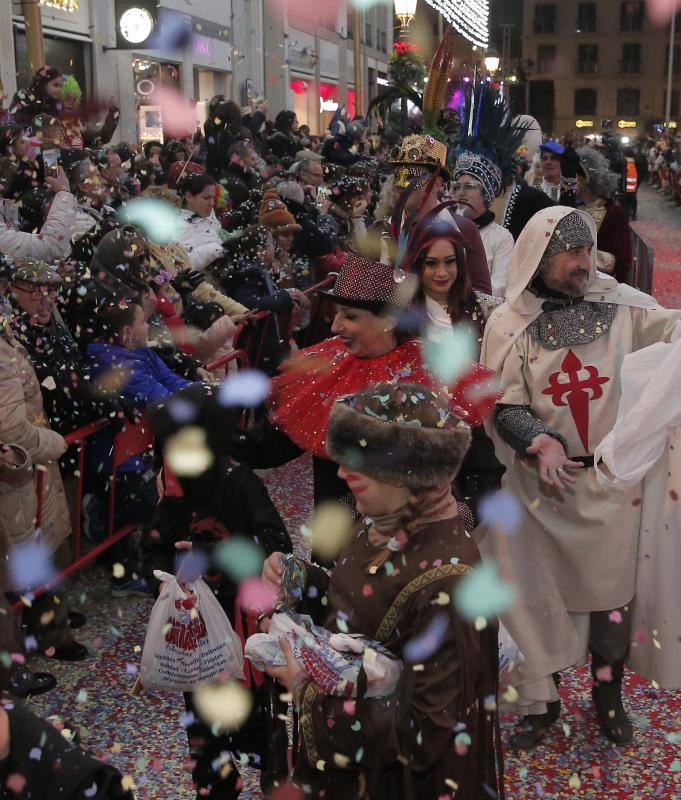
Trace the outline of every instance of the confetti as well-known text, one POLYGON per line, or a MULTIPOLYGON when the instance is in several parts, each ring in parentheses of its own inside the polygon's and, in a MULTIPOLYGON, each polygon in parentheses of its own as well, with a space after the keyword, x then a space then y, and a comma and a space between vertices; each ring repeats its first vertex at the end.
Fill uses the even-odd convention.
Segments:
POLYGON ((315 507, 310 527, 311 533, 311 546, 313 553, 325 560, 332 560, 336 558, 345 545, 352 526, 352 516, 347 508, 338 503, 324 502, 315 507))
POLYGON ((240 536, 234 536, 228 541, 217 546, 214 555, 214 560, 219 567, 237 583, 249 577, 260 575, 264 559, 264 551, 250 540, 240 536))
POLYGON ((169 468, 179 477, 195 477, 201 475, 213 464, 214 458, 213 454, 207 445, 207 437, 205 429, 194 426, 188 426, 183 428, 177 433, 169 437, 165 450, 165 455, 169 468))
POLYGON ((508 491, 502 490, 484 497, 479 504, 479 511, 481 522, 487 525, 501 528, 509 534, 517 531, 522 521, 523 512, 522 507, 516 498, 508 491))
POLYGON ((223 406, 227 407, 234 406, 255 407, 261 404, 269 394, 271 387, 270 379, 263 373, 256 370, 242 370, 237 373, 226 378, 221 384, 218 391, 218 402, 223 406))
POLYGON ((39 541, 18 544, 11 549, 8 559, 8 568, 10 580, 13 586, 24 588, 42 585, 52 579, 56 573, 53 566, 49 550, 46 545, 39 541))
POLYGON ((474 360, 476 345, 475 334, 467 328, 453 328, 443 333, 429 329, 422 345, 424 361, 432 373, 446 385, 450 385, 469 370, 474 360))
POLYGON ((252 699, 249 691, 244 685, 236 682, 231 682, 220 686, 201 687, 194 692, 193 699, 197 711, 201 719, 210 726, 214 726, 223 731, 230 731, 239 727, 249 716, 252 705, 252 699))
POLYGON ((510 607, 515 597, 516 592, 513 586, 502 580, 497 567, 494 563, 487 561, 477 566, 473 572, 466 575, 461 579, 454 598, 454 604, 458 612, 466 619, 472 621, 479 617, 490 619, 499 615, 510 607))
POLYGON ((406 644, 404 648, 404 654, 405 660, 411 663, 424 661, 431 657, 439 648, 443 640, 448 628, 449 621, 446 613, 439 612, 432 620, 424 632, 417 637, 406 644))
POLYGON ((132 224, 142 229, 152 242, 159 244, 169 244, 178 238, 183 228, 181 217, 178 210, 172 205, 162 200, 150 198, 139 198, 127 203, 121 207, 118 213, 119 220, 125 224, 132 224))

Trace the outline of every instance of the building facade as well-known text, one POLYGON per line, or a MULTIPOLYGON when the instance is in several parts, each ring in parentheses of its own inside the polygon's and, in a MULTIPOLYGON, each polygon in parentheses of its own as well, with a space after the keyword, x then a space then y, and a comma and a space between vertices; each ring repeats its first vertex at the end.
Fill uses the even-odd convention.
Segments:
MULTIPOLYGON (((528 97, 529 112, 538 119, 545 132, 561 135, 574 128, 586 134, 610 130, 632 139, 657 125, 664 124, 670 27, 656 28, 649 22, 643 0, 591 0, 587 2, 572 0, 523 0, 523 70, 530 83, 528 97)), ((674 71, 671 118, 676 123, 680 117, 679 96, 681 88, 681 30, 677 23, 677 36, 674 45, 674 71)))
MULTIPOLYGON (((190 32, 176 47, 163 46, 157 49, 116 50, 114 0, 41 0, 46 62, 67 74, 74 74, 87 97, 120 98, 121 120, 117 136, 124 140, 162 136, 163 121, 152 101, 153 90, 159 85, 177 88, 187 97, 197 100, 197 124, 205 119, 207 102, 216 94, 223 94, 245 107, 253 98, 265 97, 273 114, 282 109, 296 110, 300 123, 309 125, 313 133, 323 133, 339 104, 354 114, 358 103, 354 83, 353 13, 348 3, 322 25, 288 13, 286 3, 278 0, 160 0, 157 20, 163 31, 183 26, 190 32)), ((381 3, 360 13, 363 107, 387 78, 388 59, 392 46, 392 6, 381 3)), ((26 53, 25 27, 21 1, 0 0, 0 73, 4 94, 11 97, 17 86, 27 87, 30 77, 26 53)))

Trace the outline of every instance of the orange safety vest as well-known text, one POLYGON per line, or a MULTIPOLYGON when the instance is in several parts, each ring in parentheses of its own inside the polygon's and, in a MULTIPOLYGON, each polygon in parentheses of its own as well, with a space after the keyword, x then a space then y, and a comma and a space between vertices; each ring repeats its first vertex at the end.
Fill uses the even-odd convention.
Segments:
POLYGON ((627 159, 626 191, 628 193, 634 193, 637 191, 638 183, 638 175, 635 163, 632 159, 627 159))

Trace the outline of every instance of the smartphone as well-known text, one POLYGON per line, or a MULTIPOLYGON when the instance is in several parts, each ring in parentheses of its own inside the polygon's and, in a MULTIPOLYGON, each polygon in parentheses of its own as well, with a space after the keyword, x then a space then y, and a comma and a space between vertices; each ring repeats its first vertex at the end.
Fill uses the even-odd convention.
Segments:
POLYGON ((42 153, 43 163, 46 176, 55 176, 57 172, 58 162, 62 152, 57 148, 52 149, 44 150, 42 153))
POLYGON ((322 207, 329 194, 329 190, 324 187, 318 187, 316 195, 316 204, 318 207, 322 207))

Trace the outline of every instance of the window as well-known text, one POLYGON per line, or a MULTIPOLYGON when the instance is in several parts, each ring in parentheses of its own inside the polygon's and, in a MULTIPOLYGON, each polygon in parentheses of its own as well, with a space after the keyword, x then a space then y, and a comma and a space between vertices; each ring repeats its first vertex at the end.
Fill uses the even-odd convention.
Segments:
POLYGON ((384 29, 379 32, 379 44, 378 49, 387 54, 387 33, 384 29))
POLYGON ((596 114, 597 106, 597 89, 585 88, 587 89, 576 89, 574 95, 574 112, 575 116, 592 116, 596 114))
MULTIPOLYGON (((673 72, 675 76, 681 74, 681 47, 678 43, 674 45, 673 64, 673 72)), ((665 52, 664 71, 664 75, 666 76, 668 71, 669 55, 669 44, 667 44, 665 52)))
POLYGON ((537 4, 535 7, 534 28, 534 32, 538 34, 550 33, 554 33, 555 28, 556 4, 537 4))
POLYGON ((619 89, 617 96, 617 112, 618 116, 629 117, 634 117, 639 115, 640 97, 640 90, 636 89, 619 89))
POLYGON ((556 52, 556 47, 553 45, 539 45, 537 49, 537 74, 549 74, 554 72, 556 52))
POLYGON ((366 21, 365 26, 365 38, 364 40, 367 45, 371 47, 373 46, 373 34, 372 25, 366 21))
POLYGON ((596 16, 596 2, 580 2, 578 8, 578 16, 576 26, 578 33, 592 33, 596 32, 597 21, 596 16))
POLYGON ((670 116, 673 118, 679 117, 680 113, 679 105, 680 93, 678 89, 673 89, 672 91, 670 116))
POLYGON ((644 10, 644 3, 640 0, 625 0, 621 3, 620 10, 620 30, 624 32, 630 32, 641 31, 643 26, 644 10))
POLYGON ((641 69, 641 44, 624 44, 622 48, 621 73, 639 73, 641 69))
POLYGON ((594 44, 584 44, 578 46, 577 74, 596 74, 598 67, 598 45, 594 44))

